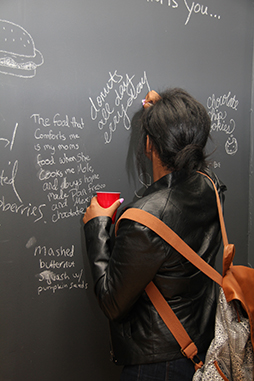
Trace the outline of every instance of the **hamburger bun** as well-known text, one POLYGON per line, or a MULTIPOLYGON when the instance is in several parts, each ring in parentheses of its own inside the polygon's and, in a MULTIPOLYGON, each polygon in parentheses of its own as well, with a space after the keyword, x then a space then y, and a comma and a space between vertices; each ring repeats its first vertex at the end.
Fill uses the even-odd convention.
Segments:
POLYGON ((3 20, 0 20, 0 73, 12 75, 27 78, 31 78, 35 76, 37 67, 43 64, 44 60, 42 55, 35 47, 34 42, 30 34, 23 28, 11 22, 3 20))

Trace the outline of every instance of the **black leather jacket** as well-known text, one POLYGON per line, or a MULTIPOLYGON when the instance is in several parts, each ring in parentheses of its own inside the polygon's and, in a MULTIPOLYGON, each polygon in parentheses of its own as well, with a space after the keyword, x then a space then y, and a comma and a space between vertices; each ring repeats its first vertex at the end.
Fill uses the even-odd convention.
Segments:
MULTIPOLYGON (((153 307, 144 290, 147 284, 153 280, 175 312, 201 353, 206 351, 213 336, 216 301, 215 283, 198 270, 156 234, 146 227, 130 220, 122 220, 119 225, 117 236, 112 247, 109 233, 112 219, 105 217, 98 217, 89 221, 85 226, 85 232, 88 254, 95 286, 95 292, 100 306, 110 321, 112 348, 114 360, 117 364, 137 364, 166 361, 181 357, 180 347, 153 307)), ((209 180, 195 171, 188 177, 185 172, 173 172, 154 183, 147 189, 141 199, 128 206, 143 209, 158 217, 169 226, 204 259, 214 266, 216 255, 220 246, 221 238, 215 193, 209 180)), ((215 182, 221 196, 225 187, 219 183, 214 174, 208 172, 215 182)))

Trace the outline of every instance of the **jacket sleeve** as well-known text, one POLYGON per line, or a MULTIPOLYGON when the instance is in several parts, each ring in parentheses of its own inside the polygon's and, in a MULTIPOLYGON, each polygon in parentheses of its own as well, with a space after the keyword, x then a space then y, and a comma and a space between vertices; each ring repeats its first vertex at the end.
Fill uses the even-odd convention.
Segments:
POLYGON ((87 250, 95 287, 95 292, 101 308, 110 320, 118 320, 122 318, 127 314, 143 292, 145 287, 154 277, 156 273, 168 255, 169 247, 163 240, 148 228, 133 221, 126 220, 122 220, 119 225, 118 233, 112 251, 110 248, 110 237, 109 232, 111 224, 111 219, 107 217, 96 217, 88 222, 85 226, 85 231, 87 250))

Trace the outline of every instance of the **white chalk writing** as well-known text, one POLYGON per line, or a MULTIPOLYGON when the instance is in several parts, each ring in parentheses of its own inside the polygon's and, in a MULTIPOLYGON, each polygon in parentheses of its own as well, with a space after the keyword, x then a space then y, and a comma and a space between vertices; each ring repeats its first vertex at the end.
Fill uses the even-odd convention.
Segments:
MULTIPOLYGON (((45 203, 39 203, 38 205, 34 205, 30 202, 23 202, 20 193, 17 189, 16 184, 16 179, 18 175, 19 166, 19 162, 16 158, 12 161, 8 161, 7 163, 1 162, 2 168, 0 171, 0 189, 5 187, 11 188, 15 198, 18 201, 13 202, 10 192, 8 192, 8 201, 4 195, 0 196, 0 211, 4 213, 10 213, 22 215, 26 217, 30 217, 34 218, 34 222, 37 222, 43 218, 43 210, 46 205, 45 203)), ((16 139, 17 131, 19 125, 20 124, 16 123, 14 128, 10 139, 5 137, 0 137, 0 142, 4 142, 4 149, 10 150, 12 156, 14 144, 16 139)))
POLYGON ((165 4, 175 10, 176 9, 178 8, 179 10, 183 8, 180 6, 179 8, 179 4, 184 4, 185 8, 187 11, 187 16, 185 22, 186 26, 189 22, 192 15, 197 14, 204 16, 208 16, 211 18, 219 20, 221 19, 221 16, 216 13, 210 11, 208 7, 208 6, 199 3, 194 1, 184 0, 145 0, 148 2, 153 3, 157 3, 161 5, 165 4))
MULTIPOLYGON (((0 185, 2 186, 7 185, 11 185, 12 188, 15 194, 19 201, 19 202, 23 202, 22 201, 16 189, 15 184, 15 179, 17 174, 18 168, 18 160, 15 160, 15 161, 11 169, 11 171, 10 175, 6 175, 6 173, 5 169, 2 170, 0 174, 0 185)), ((9 164, 10 166, 11 162, 9 162, 9 164)))
POLYGON ((73 244, 67 248, 62 246, 54 248, 52 247, 46 247, 46 245, 35 246, 33 256, 38 259, 39 272, 36 276, 40 285, 37 286, 37 294, 41 295, 48 291, 54 294, 58 291, 62 290, 87 289, 89 284, 83 279, 84 276, 84 272, 83 268, 76 270, 75 253, 75 245, 73 244))
POLYGON ((43 218, 44 214, 43 215, 43 210, 46 206, 45 202, 37 206, 32 205, 31 203, 25 204, 22 203, 18 204, 14 202, 10 202, 6 201, 5 197, 3 195, 0 200, 0 210, 3 212, 10 212, 14 214, 18 214, 23 215, 27 217, 35 217, 34 222, 38 222, 39 221, 43 218))
MULTIPOLYGON (((81 149, 80 138, 80 132, 85 129, 84 117, 78 118, 74 116, 65 115, 61 117, 59 113, 54 114, 53 117, 45 116, 39 113, 34 113, 29 117, 36 127, 34 131, 34 137, 35 141, 34 148, 36 155, 35 159, 38 170, 37 175, 42 184, 42 189, 46 196, 45 203, 50 206, 51 214, 51 222, 55 223, 67 219, 83 215, 88 204, 96 191, 104 189, 107 185, 100 180, 100 174, 95 172, 92 163, 92 158, 81 149)), ((110 79, 105 88, 96 101, 98 105, 102 104, 108 92, 113 85, 112 83, 118 80, 115 72, 110 79)))
POLYGON ((211 119, 211 133, 221 132, 227 135, 231 135, 227 139, 225 143, 225 150, 228 155, 234 155, 238 150, 238 142, 233 134, 236 128, 236 123, 234 118, 230 117, 228 113, 236 112, 239 104, 239 102, 236 98, 236 95, 232 96, 230 90, 224 94, 217 97, 213 94, 207 98, 207 103, 208 113, 211 119))
POLYGON ((100 94, 93 98, 89 96, 91 114, 91 118, 93 121, 97 120, 97 125, 100 130, 104 131, 104 140, 105 144, 109 144, 112 140, 113 134, 117 129, 118 126, 121 122, 125 129, 129 130, 131 126, 131 120, 128 112, 133 103, 137 98, 144 88, 146 92, 150 91, 150 88, 147 77, 146 72, 143 73, 143 77, 137 82, 134 75, 130 76, 127 74, 124 76, 119 74, 116 69, 113 74, 109 71, 109 79, 100 94), (111 92, 113 93, 113 100, 111 104, 109 102, 108 97, 111 92))

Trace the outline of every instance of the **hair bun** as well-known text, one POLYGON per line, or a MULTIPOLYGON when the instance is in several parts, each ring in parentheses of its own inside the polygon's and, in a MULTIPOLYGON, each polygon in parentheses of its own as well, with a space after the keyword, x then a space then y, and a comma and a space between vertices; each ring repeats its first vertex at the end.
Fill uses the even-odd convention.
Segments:
POLYGON ((203 149, 201 146, 193 144, 188 144, 190 145, 185 146, 182 150, 177 153, 174 160, 175 164, 174 168, 177 170, 186 169, 191 170, 195 169, 199 169, 199 164, 203 162, 204 158, 203 149), (191 166, 190 168, 190 164, 191 162, 191 166))

